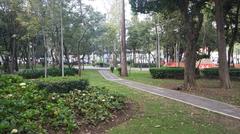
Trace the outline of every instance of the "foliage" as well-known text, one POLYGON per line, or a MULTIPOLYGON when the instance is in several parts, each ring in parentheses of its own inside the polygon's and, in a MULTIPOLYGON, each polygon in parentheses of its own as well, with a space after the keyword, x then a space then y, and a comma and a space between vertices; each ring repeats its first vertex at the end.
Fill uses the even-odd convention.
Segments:
POLYGON ((88 81, 86 80, 81 79, 79 80, 72 80, 64 79, 66 80, 52 81, 47 81, 37 82, 38 87, 41 89, 45 89, 49 91, 49 92, 62 93, 67 93, 76 89, 79 90, 84 91, 82 90, 87 90, 89 85, 88 81))
POLYGON ((67 131, 71 131, 76 128, 76 124, 74 120, 74 116, 72 110, 68 107, 66 105, 63 98, 57 98, 59 99, 52 98, 50 94, 45 90, 38 90, 34 84, 28 83, 20 83, 19 85, 6 88, 0 91, 1 106, 0 109, 0 116, 1 120, 0 125, 0 133, 9 133, 15 129, 19 133, 46 133, 46 127, 52 128, 56 128, 65 127, 67 131))
POLYGON ((149 70, 152 76, 152 78, 156 79, 163 78, 167 78, 182 79, 184 76, 184 68, 167 67, 161 67, 163 68, 150 68, 150 70, 149 70))
MULTIPOLYGON (((20 133, 46 133, 50 130, 55 132, 62 131, 69 133, 73 132, 73 130, 78 128, 78 125, 89 124, 96 124, 110 117, 112 111, 121 109, 124 105, 124 97, 110 93, 105 88, 91 87, 87 87, 88 89, 83 91, 76 89, 68 93, 51 93, 46 90, 42 89, 40 90, 34 83, 28 82, 30 83, 19 83, 15 85, 3 88, 0 92, 0 102, 1 100, 0 109, 0 133, 9 133, 13 132, 20 133), (81 124, 77 124, 77 122, 81 122, 81 124)), ((53 82, 58 79, 53 78, 53 82)), ((52 81, 49 78, 48 81, 52 81)))
MULTIPOLYGON (((25 69, 27 70, 24 70, 18 73, 18 75, 19 75, 26 79, 34 79, 44 77, 44 69, 38 69, 34 70, 30 69, 25 69)), ((61 76, 61 72, 62 70, 58 68, 49 68, 48 70, 47 68, 48 75, 51 76, 61 76)), ((78 73, 78 70, 74 68, 68 69, 70 68, 65 68, 64 70, 64 74, 67 76, 72 76, 78 73)))
MULTIPOLYGON (((202 73, 204 77, 209 78, 218 78, 219 76, 219 72, 218 68, 209 68, 201 70, 201 74, 202 73)), ((240 69, 236 68, 230 68, 229 70, 229 74, 232 79, 240 79, 240 69)))
POLYGON ((23 81, 22 77, 15 75, 0 75, 0 89, 5 87, 12 86, 14 84, 19 83, 23 81))
POLYGON ((133 63, 132 66, 137 68, 141 68, 139 67, 144 68, 150 68, 148 67, 152 68, 156 67, 156 64, 152 63, 148 64, 150 63, 133 63))
POLYGON ((80 90, 75 90, 69 94, 64 94, 64 95, 66 99, 66 103, 72 108, 70 109, 74 109, 76 113, 84 119, 83 123, 86 124, 93 124, 95 125, 100 122, 103 121, 108 118, 111 117, 111 111, 115 110, 119 110, 122 109, 124 102, 124 98, 123 96, 109 93, 105 88, 93 87, 91 87, 87 90, 82 91, 80 90))

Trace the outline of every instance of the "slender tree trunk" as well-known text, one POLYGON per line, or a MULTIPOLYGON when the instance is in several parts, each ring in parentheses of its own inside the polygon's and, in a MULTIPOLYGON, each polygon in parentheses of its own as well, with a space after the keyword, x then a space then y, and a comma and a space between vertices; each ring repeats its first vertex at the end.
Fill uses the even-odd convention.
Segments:
POLYGON ((227 89, 231 88, 231 85, 229 73, 229 69, 227 64, 226 49, 225 35, 224 30, 224 20, 223 5, 223 1, 221 0, 215 0, 216 17, 217 29, 217 42, 218 46, 219 60, 219 76, 222 89, 223 88, 227 89))
POLYGON ((134 47, 133 52, 133 63, 136 63, 136 49, 134 47))
POLYGON ((127 67, 126 58, 126 36, 125 21, 125 0, 122 0, 122 13, 121 28, 121 47, 120 45, 121 51, 121 76, 125 77, 126 76, 128 75, 127 67))
POLYGON ((233 66, 234 68, 233 54, 234 48, 234 44, 236 40, 238 33, 239 18, 240 3, 240 1, 238 0, 237 10, 235 16, 234 15, 235 20, 234 18, 235 22, 235 26, 232 31, 232 35, 231 40, 229 45, 228 56, 228 65, 230 68, 231 62, 231 58, 232 60, 233 66))
POLYGON ((148 63, 150 65, 148 65, 150 69, 151 65, 150 67, 151 61, 151 52, 148 52, 148 63))
POLYGON ((78 75, 81 76, 81 64, 80 51, 80 44, 78 44, 77 52, 78 66, 78 75))

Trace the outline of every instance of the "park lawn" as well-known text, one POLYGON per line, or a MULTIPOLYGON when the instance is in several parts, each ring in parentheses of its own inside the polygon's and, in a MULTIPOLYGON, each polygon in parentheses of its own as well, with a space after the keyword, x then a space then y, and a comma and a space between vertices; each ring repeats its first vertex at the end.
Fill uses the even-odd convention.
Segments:
MULTIPOLYGON (((219 88, 219 81, 215 79, 204 79, 202 78, 197 80, 198 89, 189 91, 183 90, 183 92, 184 92, 197 95, 199 96, 203 96, 209 98, 225 102, 231 104, 235 105, 240 106, 240 81, 232 81, 232 85, 233 85, 232 89, 227 90, 219 88)), ((132 71, 126 79, 144 83, 147 84, 170 89, 174 89, 178 86, 182 84, 183 84, 183 80, 169 79, 153 79, 151 76, 149 71, 132 71)), ((117 75, 118 75, 117 72, 113 72, 117 75)))
POLYGON ((129 120, 107 131, 107 133, 114 134, 118 134, 122 133, 127 134, 135 134, 133 133, 142 134, 150 133, 155 134, 193 134, 210 134, 236 134, 240 132, 240 121, 200 109, 168 99, 132 89, 125 86, 120 85, 116 83, 105 80, 98 72, 85 70, 82 77, 88 79, 91 85, 100 86, 106 87, 108 89, 112 92, 120 94, 126 96, 138 106, 137 111, 135 115, 129 120))

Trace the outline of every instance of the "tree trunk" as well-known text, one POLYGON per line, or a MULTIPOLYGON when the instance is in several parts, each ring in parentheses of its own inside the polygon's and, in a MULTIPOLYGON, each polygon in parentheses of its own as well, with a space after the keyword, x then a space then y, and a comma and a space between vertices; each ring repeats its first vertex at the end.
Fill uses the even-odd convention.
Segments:
POLYGON ((240 2, 239 0, 238 2, 237 9, 236 13, 234 17, 235 19, 234 18, 235 22, 234 20, 235 27, 232 29, 232 33, 231 40, 229 45, 228 56, 228 65, 230 68, 231 62, 232 60, 233 66, 234 68, 233 54, 234 48, 234 44, 236 40, 238 33, 239 18, 240 2))
POLYGON ((125 0, 122 0, 122 13, 121 28, 121 47, 120 45, 121 51, 121 76, 125 77, 126 76, 128 75, 127 69, 126 56, 126 36, 125 21, 125 0))
POLYGON ((133 52, 133 62, 135 65, 136 61, 136 49, 134 47, 133 52))
POLYGON ((151 66, 150 67, 151 64, 151 52, 148 52, 148 59, 149 69, 151 66))
POLYGON ((217 29, 217 42, 218 46, 219 60, 219 77, 221 85, 221 87, 227 89, 231 88, 231 84, 230 80, 229 71, 227 63, 226 50, 225 36, 224 29, 224 20, 223 5, 223 1, 221 0, 215 0, 216 17, 217 29))
POLYGON ((203 16, 200 11, 202 10, 198 9, 194 10, 195 14, 191 13, 189 13, 189 0, 185 0, 178 4, 180 4, 181 13, 184 19, 184 28, 186 32, 186 38, 187 42, 185 54, 185 59, 184 64, 185 62, 184 71, 184 88, 189 90, 197 88, 196 87, 195 75, 196 61, 196 43, 198 39, 200 30, 202 25, 203 20, 203 16), (197 17, 198 19, 198 21, 195 20, 193 16, 193 15, 197 17))
POLYGON ((78 66, 78 75, 81 76, 81 64, 80 51, 80 44, 78 44, 78 46, 77 50, 78 48, 77 52, 78 66))

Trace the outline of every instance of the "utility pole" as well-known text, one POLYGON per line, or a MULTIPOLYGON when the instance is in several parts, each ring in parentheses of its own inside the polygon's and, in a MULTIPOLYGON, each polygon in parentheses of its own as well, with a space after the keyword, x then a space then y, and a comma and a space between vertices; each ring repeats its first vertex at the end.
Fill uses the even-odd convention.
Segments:
POLYGON ((63 8, 63 0, 61 0, 61 8, 60 12, 61 16, 61 61, 62 73, 62 77, 64 77, 64 55, 63 52, 64 54, 63 41, 63 10, 62 12, 63 8))
POLYGON ((128 75, 127 69, 126 56, 126 36, 125 21, 125 0, 122 0, 122 10, 121 25, 121 47, 120 45, 121 49, 121 76, 123 76, 123 77, 128 75))

